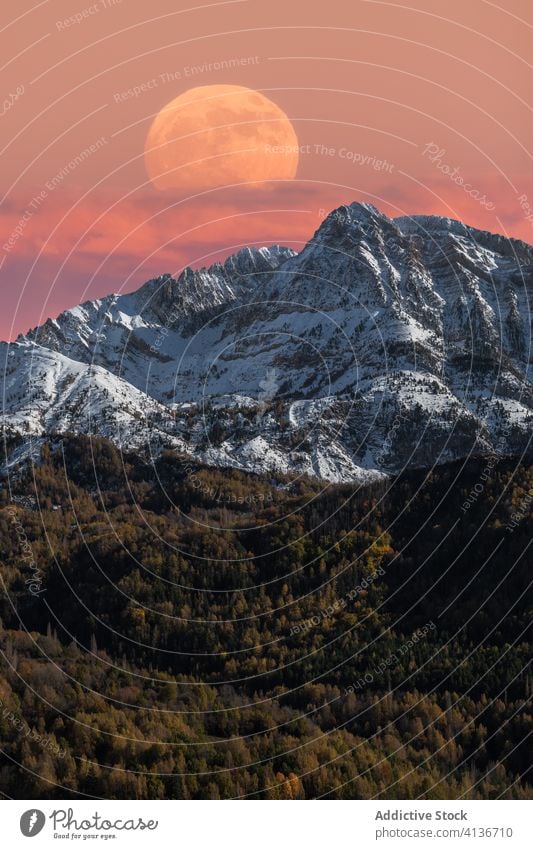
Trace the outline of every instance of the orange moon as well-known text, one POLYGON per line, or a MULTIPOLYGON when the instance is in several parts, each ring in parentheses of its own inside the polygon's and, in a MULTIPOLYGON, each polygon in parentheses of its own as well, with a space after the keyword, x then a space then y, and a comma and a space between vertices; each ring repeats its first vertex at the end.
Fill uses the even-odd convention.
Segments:
POLYGON ((274 180, 289 180, 295 177, 299 158, 298 139, 289 118, 278 106, 261 93, 245 87, 230 85, 213 85, 192 88, 165 105, 154 119, 147 135, 144 154, 147 173, 152 184, 160 190, 178 189, 190 193, 227 185, 246 184, 255 186, 274 180))

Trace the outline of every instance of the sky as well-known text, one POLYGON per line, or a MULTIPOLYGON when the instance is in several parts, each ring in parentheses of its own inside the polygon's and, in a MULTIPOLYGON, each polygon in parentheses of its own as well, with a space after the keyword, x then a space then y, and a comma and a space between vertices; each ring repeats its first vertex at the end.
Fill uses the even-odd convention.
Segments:
MULTIPOLYGON (((236 0, 203 4, 190 0, 43 0, 2 5, 0 33, 3 102, 0 108, 0 284, 1 290, 0 339, 11 339, 75 304, 111 293, 131 290, 162 273, 178 274, 185 265, 206 266, 245 245, 286 244, 298 250, 313 235, 327 212, 344 202, 369 201, 390 216, 429 213, 460 219, 474 226, 533 242, 533 183, 530 152, 533 124, 531 108, 533 12, 530 0, 468 0, 409 0, 333 0, 318 4, 296 0, 236 0), (215 164, 188 170, 189 179, 162 191, 149 180, 143 151, 151 124, 164 106, 195 86, 243 86, 265 96, 286 114, 297 138, 299 162, 294 176, 257 184, 250 169, 233 185, 209 185, 215 164)), ((190 142, 191 163, 198 154, 197 139, 190 142)))

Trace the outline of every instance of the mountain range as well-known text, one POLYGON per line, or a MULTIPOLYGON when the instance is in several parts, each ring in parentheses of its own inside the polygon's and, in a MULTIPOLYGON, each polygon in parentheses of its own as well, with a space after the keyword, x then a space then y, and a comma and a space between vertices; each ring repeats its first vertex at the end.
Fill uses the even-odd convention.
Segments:
POLYGON ((216 466, 230 466, 253 472, 305 474, 333 482, 370 481, 409 467, 426 467, 473 455, 519 456, 529 449, 533 420, 533 400, 530 303, 533 290, 533 247, 523 242, 475 229, 458 221, 435 216, 389 218, 369 204, 354 203, 332 211, 300 253, 278 246, 245 249, 206 269, 186 269, 177 277, 165 274, 144 284, 138 291, 92 300, 66 311, 11 343, 1 343, 4 427, 12 445, 10 464, 39 451, 43 441, 70 432, 103 435, 121 447, 158 454, 166 447, 216 466))

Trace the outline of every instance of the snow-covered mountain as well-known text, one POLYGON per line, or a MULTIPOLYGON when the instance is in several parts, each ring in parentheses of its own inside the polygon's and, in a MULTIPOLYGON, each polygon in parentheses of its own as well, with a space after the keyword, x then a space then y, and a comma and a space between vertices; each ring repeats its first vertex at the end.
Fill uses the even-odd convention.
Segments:
POLYGON ((533 291, 533 248, 525 243, 480 231, 444 217, 420 216, 389 219, 371 205, 354 203, 331 212, 299 255, 285 247, 247 249, 205 270, 186 269, 177 279, 165 274, 130 294, 114 295, 70 309, 10 345, 2 344, 4 427, 21 434, 28 445, 36 438, 69 431, 104 434, 125 448, 174 448, 212 464, 234 466, 249 470, 305 473, 333 481, 365 480, 398 471, 405 466, 426 466, 473 454, 520 455, 529 445, 533 421, 533 385, 531 381, 531 298, 533 291))

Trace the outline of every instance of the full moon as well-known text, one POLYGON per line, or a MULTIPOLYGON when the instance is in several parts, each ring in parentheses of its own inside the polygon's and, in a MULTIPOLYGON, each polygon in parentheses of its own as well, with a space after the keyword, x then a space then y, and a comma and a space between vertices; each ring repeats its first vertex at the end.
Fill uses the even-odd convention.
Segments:
POLYGON ((192 88, 165 105, 152 122, 145 142, 145 162, 147 173, 154 186, 161 190, 176 189, 189 192, 200 191, 227 185, 240 184, 255 186, 274 180, 289 180, 295 177, 299 156, 298 139, 290 120, 280 107, 259 92, 244 87, 232 85, 213 85, 192 88))

